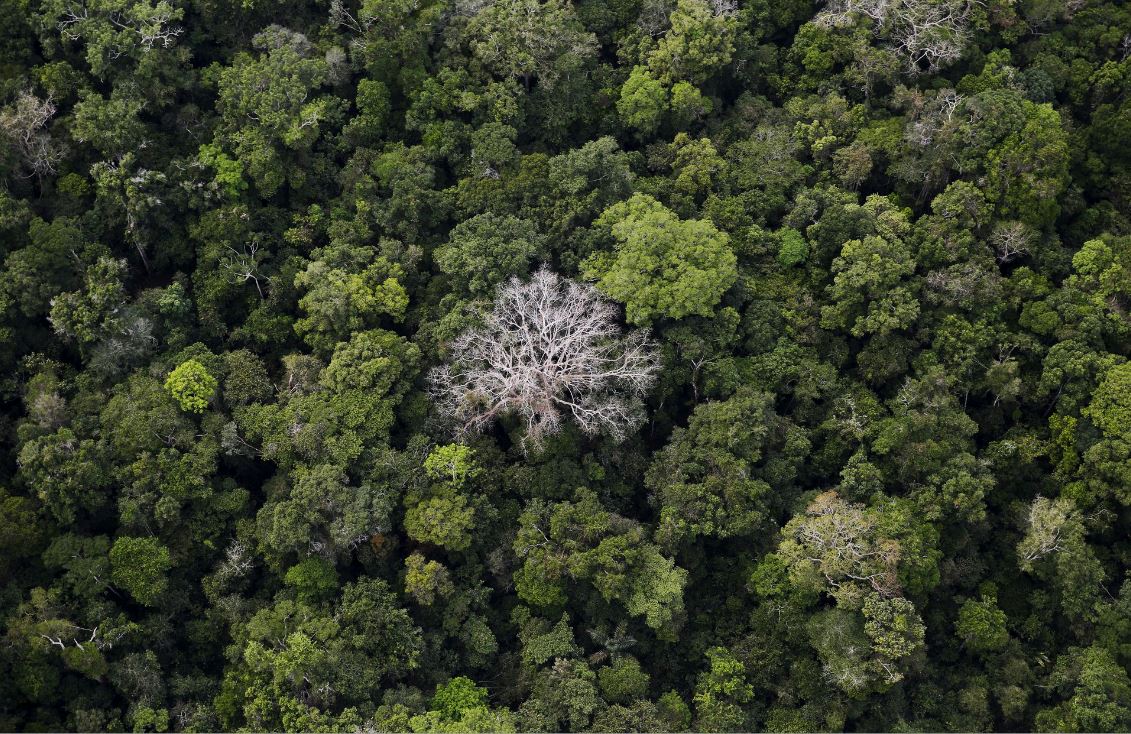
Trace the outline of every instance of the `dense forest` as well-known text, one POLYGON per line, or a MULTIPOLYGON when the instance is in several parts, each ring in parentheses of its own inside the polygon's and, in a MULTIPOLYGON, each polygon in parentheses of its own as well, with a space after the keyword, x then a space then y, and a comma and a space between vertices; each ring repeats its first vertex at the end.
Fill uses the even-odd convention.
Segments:
POLYGON ((0 731, 63 731, 1131 731, 1131 4, 1103 0, 0 0, 0 731))

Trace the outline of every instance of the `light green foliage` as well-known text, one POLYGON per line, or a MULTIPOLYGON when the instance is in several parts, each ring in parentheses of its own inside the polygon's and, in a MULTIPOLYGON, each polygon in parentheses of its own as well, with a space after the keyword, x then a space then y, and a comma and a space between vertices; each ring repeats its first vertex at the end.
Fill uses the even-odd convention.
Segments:
POLYGON ((320 383, 328 389, 344 394, 354 390, 363 391, 381 396, 401 394, 416 372, 420 356, 419 348, 393 332, 377 329, 355 333, 348 341, 339 342, 335 347, 329 365, 321 372, 320 383))
POLYGON ((322 558, 310 557, 303 560, 288 569, 284 577, 284 583, 295 589, 299 600, 308 603, 315 602, 330 596, 339 589, 339 583, 336 571, 333 564, 322 558))
POLYGON ((432 497, 414 504, 405 511, 405 529, 411 537, 421 541, 431 543, 453 551, 465 550, 471 543, 471 533, 475 520, 475 508, 470 506, 465 496, 457 495, 432 497))
POLYGON ((459 444, 450 444, 442 446, 438 446, 429 453, 424 462, 424 470, 428 477, 435 481, 448 483, 455 488, 463 487, 465 483, 476 478, 482 474, 482 469, 476 461, 473 449, 465 445, 459 444))
POLYGON ((708 222, 700 220, 683 220, 650 196, 636 193, 630 200, 612 206, 602 214, 596 225, 609 231, 616 243, 615 252, 595 256, 586 265, 586 275, 597 281, 599 289, 612 298, 625 304, 627 320, 635 324, 646 324, 658 318, 678 319, 690 315, 710 316, 723 294, 736 280, 736 258, 729 246, 728 237, 708 222))
POLYGON ((636 66, 622 87, 617 105, 617 110, 624 122, 644 135, 651 135, 659 126, 669 105, 669 93, 661 81, 652 76, 646 67, 636 66))
POLYGON ((607 602, 621 602, 631 615, 644 617, 646 625, 668 636, 678 628, 683 611, 683 592, 688 573, 662 554, 659 548, 646 540, 642 529, 638 524, 603 510, 593 493, 580 490, 576 502, 564 502, 551 506, 539 501, 532 502, 520 518, 520 529, 514 543, 515 552, 526 561, 515 577, 519 597, 531 603, 544 606, 559 604, 565 600, 563 585, 567 578, 589 581, 607 602))
POLYGON ((693 698, 695 713, 695 729, 706 732, 742 731, 747 728, 745 715, 742 705, 750 701, 753 696, 753 688, 746 681, 746 670, 744 664, 725 648, 713 647, 706 651, 709 669, 699 675, 693 698))
POLYGON ((803 237, 797 230, 790 228, 785 228, 778 233, 778 249, 777 260, 780 265, 787 268, 796 266, 804 262, 809 252, 809 248, 803 237))
POLYGON ((405 527, 410 536, 418 540, 431 543, 453 551, 466 550, 472 543, 478 503, 470 499, 467 493, 475 487, 474 480, 483 473, 475 460, 474 453, 469 447, 457 444, 436 447, 424 460, 424 472, 434 483, 422 490, 410 492, 406 497, 405 527))
POLYGON ((443 717, 449 719, 456 719, 467 709, 483 706, 487 703, 487 690, 474 685, 472 681, 465 677, 458 677, 453 679, 446 684, 438 687, 431 703, 431 709, 437 712, 443 717))
POLYGON ((680 81, 673 86, 671 92, 671 112, 673 125, 677 128, 685 128, 710 114, 714 106, 710 98, 704 96, 698 88, 685 81, 680 81))
POLYGON ((399 267, 378 256, 375 262, 356 273, 334 266, 324 260, 316 260, 295 276, 295 286, 305 292, 298 304, 306 315, 295 322, 295 331, 314 347, 328 352, 337 342, 346 340, 352 332, 374 327, 385 317, 395 321, 402 319, 408 304, 408 295, 399 280, 403 274, 399 267))
POLYGON ((642 670, 640 663, 634 657, 624 657, 614 661, 611 665, 601 668, 598 672, 598 685, 603 697, 608 701, 617 703, 628 704, 646 695, 650 680, 649 674, 642 670))
POLYGON ((1131 363, 1124 363, 1107 371, 1092 397, 1092 401, 1083 412, 1106 436, 1131 444, 1131 363))
POLYGON ((522 661, 529 665, 540 666, 553 659, 574 657, 580 654, 581 650, 576 644, 568 615, 564 612, 558 622, 551 626, 547 620, 539 618, 531 618, 529 610, 524 607, 517 607, 514 613, 514 620, 521 629, 519 635, 522 642, 522 661))
POLYGON ((211 168, 215 171, 215 184, 230 198, 235 199, 248 187, 242 175, 243 169, 239 161, 228 157, 218 145, 206 144, 200 147, 198 155, 202 164, 211 168))
POLYGON ((164 386, 185 412, 196 413, 203 413, 206 409, 214 396, 218 382, 198 360, 190 359, 182 363, 169 373, 164 386))
POLYGON ((971 599, 966 601, 960 609, 955 632, 973 649, 981 651, 992 651, 1000 649, 1008 643, 1009 635, 1006 625, 1007 617, 997 606, 996 596, 984 596, 978 601, 971 599))
POLYGON ((426 561, 423 555, 419 553, 414 553, 406 558, 405 591, 420 604, 426 606, 433 604, 438 596, 442 598, 450 595, 454 590, 447 568, 438 562, 433 560, 426 561))
POLYGON ((173 566, 168 549, 155 538, 147 537, 121 537, 116 540, 109 554, 112 570, 112 581, 127 591, 139 602, 147 606, 155 606, 168 586, 168 572, 173 566))

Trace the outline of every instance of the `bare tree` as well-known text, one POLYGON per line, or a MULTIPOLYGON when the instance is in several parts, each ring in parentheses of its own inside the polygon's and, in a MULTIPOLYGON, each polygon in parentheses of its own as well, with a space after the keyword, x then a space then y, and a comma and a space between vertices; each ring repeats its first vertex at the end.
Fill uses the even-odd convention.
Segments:
POLYGON ((224 247, 231 253, 222 260, 222 267, 228 271, 236 284, 253 282, 261 299, 265 298, 260 278, 268 279, 258 270, 263 258, 257 239, 250 242, 244 243, 239 250, 228 245, 224 247))
POLYGON ((958 60, 971 39, 970 18, 977 3, 967 0, 950 0, 942 3, 937 0, 917 0, 903 3, 893 19, 892 37, 897 48, 906 58, 909 73, 916 74, 925 69, 929 73, 934 73, 942 67, 958 60))
POLYGON ((913 121, 906 126, 904 137, 907 142, 922 148, 931 146, 939 135, 951 128, 956 121, 955 113, 964 98, 953 89, 945 88, 938 91, 933 98, 924 98, 912 103, 913 107, 913 121))
POLYGON ((543 267, 526 283, 514 277, 499 289, 493 308, 482 326, 463 333, 450 344, 452 363, 433 370, 430 389, 442 413, 458 422, 462 433, 482 431, 502 415, 518 415, 526 424, 524 443, 537 447, 544 438, 560 430, 563 415, 571 416, 585 434, 606 433, 620 441, 643 420, 642 398, 653 383, 658 364, 644 330, 622 336, 615 322, 616 309, 590 285, 572 282, 543 267))
POLYGON ((0 135, 10 141, 11 148, 31 174, 38 177, 53 174, 64 153, 62 146, 54 142, 44 128, 57 110, 50 98, 40 99, 30 92, 25 91, 20 93, 13 105, 0 111, 0 135))
POLYGON ((999 223, 995 226, 991 237, 997 261, 1002 264, 1007 263, 1016 258, 1029 253, 1029 248, 1032 237, 1032 233, 1029 227, 1022 222, 1015 221, 999 223))
POLYGON ((1071 500, 1064 498, 1049 499, 1038 495, 1031 504, 1025 519, 1025 533, 1021 541, 1017 546, 1019 565, 1022 570, 1031 572, 1035 562, 1045 557, 1063 550, 1067 544, 1082 537, 1083 531, 1078 512, 1071 500))
POLYGON ((972 36, 971 19, 974 9, 981 4, 980 0, 830 0, 825 9, 814 18, 814 22, 825 27, 852 26, 861 15, 873 22, 875 34, 889 39, 896 50, 903 56, 910 74, 917 74, 925 70, 932 73, 960 58, 972 36))

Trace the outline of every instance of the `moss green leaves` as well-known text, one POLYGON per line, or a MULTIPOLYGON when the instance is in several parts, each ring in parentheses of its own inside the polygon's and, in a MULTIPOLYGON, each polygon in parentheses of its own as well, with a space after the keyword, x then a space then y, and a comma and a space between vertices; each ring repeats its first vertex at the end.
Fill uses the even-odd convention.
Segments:
POLYGON ((637 194, 628 200, 609 207, 597 221, 596 226, 609 232, 616 243, 614 251, 596 255, 585 264, 585 274, 594 280, 602 292, 625 305, 627 321, 644 325, 661 318, 679 319, 691 315, 710 316, 726 291, 737 279, 737 259, 730 247, 728 236, 705 220, 684 220, 647 194, 637 194))

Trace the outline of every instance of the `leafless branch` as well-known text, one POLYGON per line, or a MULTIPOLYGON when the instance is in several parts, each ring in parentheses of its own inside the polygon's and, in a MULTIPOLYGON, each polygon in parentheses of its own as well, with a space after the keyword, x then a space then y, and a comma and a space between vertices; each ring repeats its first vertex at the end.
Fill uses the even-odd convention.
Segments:
POLYGON ((526 422, 526 440, 536 447, 545 437, 560 431, 563 415, 569 415, 587 435, 604 432, 621 441, 641 420, 640 399, 652 385, 658 365, 644 330, 622 337, 615 321, 615 306, 602 298, 592 286, 569 281, 544 268, 525 283, 515 278, 500 288, 493 308, 482 327, 466 331, 451 344, 452 364, 437 369, 431 374, 432 394, 442 413, 459 421, 462 432, 482 431, 502 415, 517 415, 526 422))

